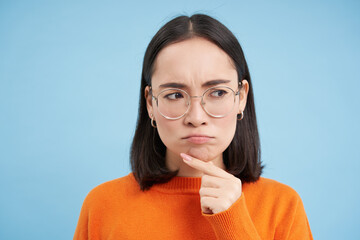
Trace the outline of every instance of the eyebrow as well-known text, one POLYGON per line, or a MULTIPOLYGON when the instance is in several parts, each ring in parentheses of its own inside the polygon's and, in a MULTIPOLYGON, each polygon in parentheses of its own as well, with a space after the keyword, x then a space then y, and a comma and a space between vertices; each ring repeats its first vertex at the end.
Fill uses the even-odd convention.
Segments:
MULTIPOLYGON (((219 79, 215 80, 211 80, 206 82, 202 84, 202 87, 208 87, 213 86, 224 83, 228 83, 232 81, 229 80, 219 79)), ((162 84, 158 87, 163 88, 186 88, 187 86, 187 85, 180 83, 175 82, 171 82, 169 83, 162 84)))

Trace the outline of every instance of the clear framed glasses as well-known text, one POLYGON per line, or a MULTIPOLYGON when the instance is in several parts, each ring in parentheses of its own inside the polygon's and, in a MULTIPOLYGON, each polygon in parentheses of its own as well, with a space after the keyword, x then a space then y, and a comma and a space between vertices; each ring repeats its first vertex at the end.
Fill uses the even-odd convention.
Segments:
POLYGON ((167 119, 174 120, 181 118, 186 115, 190 108, 192 98, 201 98, 201 105, 204 111, 209 115, 216 118, 220 118, 224 117, 230 113, 233 109, 235 105, 236 96, 239 96, 240 89, 235 94, 234 90, 229 87, 225 86, 216 86, 208 89, 200 96, 191 96, 184 90, 176 88, 171 88, 165 89, 158 93, 157 97, 153 96, 152 97, 154 101, 155 99, 158 110, 163 117, 167 119))

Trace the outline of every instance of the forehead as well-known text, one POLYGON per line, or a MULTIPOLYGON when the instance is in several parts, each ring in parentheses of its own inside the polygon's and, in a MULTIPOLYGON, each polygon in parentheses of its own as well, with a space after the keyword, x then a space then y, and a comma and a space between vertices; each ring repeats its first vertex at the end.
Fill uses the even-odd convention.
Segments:
POLYGON ((161 50, 156 59, 154 65, 154 71, 152 77, 152 86, 155 88, 165 83, 172 82, 178 82, 190 87, 193 86, 200 86, 209 81, 222 79, 223 80, 229 80, 232 85, 237 83, 237 73, 231 58, 221 49, 213 43, 203 38, 196 37, 180 42, 172 44, 161 50))

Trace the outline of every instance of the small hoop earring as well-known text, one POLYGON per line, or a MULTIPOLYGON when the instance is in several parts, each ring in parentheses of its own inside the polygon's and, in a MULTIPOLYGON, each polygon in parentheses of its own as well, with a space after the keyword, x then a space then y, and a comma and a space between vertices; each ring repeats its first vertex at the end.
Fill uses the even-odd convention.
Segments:
MULTIPOLYGON (((154 123, 153 114, 152 113, 150 114, 151 118, 151 125, 152 127, 157 128, 157 127, 154 123)), ((155 121, 155 123, 156 123, 156 122, 155 121)))
MULTIPOLYGON (((154 123, 154 121, 152 117, 151 119, 151 123, 152 127, 157 128, 157 127, 154 123)), ((155 123, 156 123, 156 122, 155 121, 155 123)))
POLYGON ((237 114, 237 120, 239 120, 239 121, 243 119, 244 115, 243 111, 239 114, 237 114), (240 116, 239 117, 239 115, 240 115, 240 116))

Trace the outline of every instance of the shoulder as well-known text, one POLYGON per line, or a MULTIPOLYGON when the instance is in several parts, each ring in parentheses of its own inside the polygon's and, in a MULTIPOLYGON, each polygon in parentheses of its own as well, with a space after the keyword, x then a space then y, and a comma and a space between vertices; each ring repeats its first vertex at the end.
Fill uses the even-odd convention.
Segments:
POLYGON ((284 184, 272 179, 261 177, 255 182, 251 183, 247 183, 243 184, 245 185, 244 187, 249 189, 250 190, 256 190, 256 192, 263 191, 270 192, 274 192, 281 193, 289 195, 297 195, 297 192, 291 187, 285 184, 284 184))
POLYGON ((90 205, 91 205, 95 202, 104 201, 110 200, 115 198, 119 199, 119 196, 125 196, 133 194, 136 192, 140 191, 140 189, 132 173, 129 173, 128 175, 115 179, 105 182, 93 188, 87 195, 85 199, 85 202, 90 205))
POLYGON ((261 177, 259 180, 253 183, 245 183, 243 192, 245 196, 247 205, 250 213, 254 219, 264 219, 276 227, 274 239, 284 239, 291 235, 296 239, 312 239, 308 221, 306 215, 302 200, 297 192, 291 187, 287 185, 271 179, 261 177))
POLYGON ((268 178, 260 177, 256 182, 252 183, 244 183, 243 190, 245 194, 247 199, 255 201, 257 199, 271 203, 276 205, 280 204, 293 205, 297 205, 301 199, 298 193, 291 187, 287 185, 274 180, 268 178))

